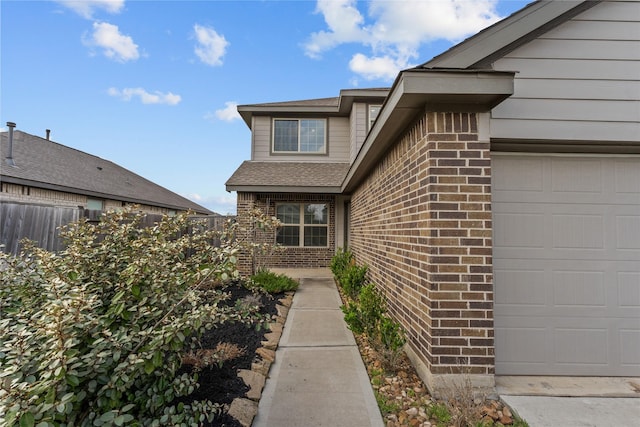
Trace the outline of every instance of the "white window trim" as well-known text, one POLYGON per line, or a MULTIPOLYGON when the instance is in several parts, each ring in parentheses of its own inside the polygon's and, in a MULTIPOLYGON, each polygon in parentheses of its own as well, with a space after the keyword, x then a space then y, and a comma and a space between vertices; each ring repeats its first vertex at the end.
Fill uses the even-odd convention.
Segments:
POLYGON ((274 154, 284 154, 307 155, 327 155, 328 139, 328 122, 326 118, 310 117, 297 118, 295 117, 291 118, 283 117, 272 118, 271 135, 271 152, 274 154), (324 138, 323 151, 308 152, 304 151, 300 151, 300 130, 301 128, 299 124, 301 120, 318 120, 324 122, 324 138), (275 146, 275 122, 279 120, 289 121, 298 120, 298 151, 276 151, 275 146))
POLYGON ((329 204, 326 202, 320 202, 316 203, 310 202, 280 202, 276 204, 276 216, 277 214, 277 205, 299 205, 300 223, 296 224, 286 223, 282 223, 282 226, 298 226, 299 230, 299 241, 298 246, 279 244, 281 247, 288 248, 327 248, 330 246, 329 237, 329 204), (327 224, 305 224, 304 220, 305 206, 310 204, 323 204, 327 205, 327 224), (325 227, 327 230, 327 244, 323 246, 304 246, 304 227, 325 227))

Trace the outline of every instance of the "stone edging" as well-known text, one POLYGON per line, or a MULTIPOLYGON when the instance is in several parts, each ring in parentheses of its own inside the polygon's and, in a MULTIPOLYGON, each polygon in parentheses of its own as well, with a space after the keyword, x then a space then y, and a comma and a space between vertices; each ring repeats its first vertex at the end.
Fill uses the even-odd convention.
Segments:
POLYGON ((294 292, 286 292, 284 297, 278 300, 278 304, 276 305, 277 313, 274 317, 273 322, 268 325, 270 332, 265 334, 265 341, 260 342, 263 345, 256 350, 256 356, 252 364, 251 370, 238 370, 238 374, 250 389, 244 398, 237 398, 233 400, 228 410, 228 414, 236 419, 245 427, 251 427, 253 420, 257 414, 259 403, 269 370, 275 359, 276 350, 282 335, 284 325, 290 308, 292 304, 294 292))

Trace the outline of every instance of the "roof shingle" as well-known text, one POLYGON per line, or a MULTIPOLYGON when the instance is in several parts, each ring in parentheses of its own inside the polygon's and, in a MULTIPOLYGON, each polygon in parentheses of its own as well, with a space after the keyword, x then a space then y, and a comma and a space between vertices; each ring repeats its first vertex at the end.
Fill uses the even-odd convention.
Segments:
POLYGON ((327 192, 339 191, 341 185, 350 167, 350 163, 326 163, 304 162, 263 162, 245 161, 234 173, 226 183, 228 192, 250 187, 252 188, 267 187, 272 188, 281 187, 283 192, 288 188, 317 188, 327 192))
POLYGON ((13 131, 13 156, 16 167, 11 167, 4 162, 8 154, 8 132, 1 132, 1 173, 2 181, 20 183, 56 190, 135 203, 181 210, 193 210, 199 213, 211 214, 211 211, 108 160, 20 131, 13 131))

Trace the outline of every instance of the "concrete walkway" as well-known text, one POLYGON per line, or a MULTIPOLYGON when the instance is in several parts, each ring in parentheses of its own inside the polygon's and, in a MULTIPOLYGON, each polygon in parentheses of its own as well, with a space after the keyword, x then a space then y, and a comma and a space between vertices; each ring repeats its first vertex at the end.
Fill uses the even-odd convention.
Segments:
MULTIPOLYGON (((273 270, 278 273, 284 273, 301 281, 290 308, 273 364, 260 399, 257 415, 251 427, 384 427, 365 367, 352 334, 346 327, 340 307, 341 301, 329 269, 273 270)), ((640 398, 636 397, 640 386, 637 378, 611 379, 544 377, 496 377, 497 389, 503 400, 533 427, 561 426, 566 427, 640 427, 640 398)))
POLYGON ((287 270, 283 272, 292 277, 300 278, 301 285, 295 294, 276 353, 276 359, 270 370, 252 427, 292 427, 311 426, 380 427, 384 426, 365 367, 352 334, 345 325, 340 307, 341 301, 330 271, 326 269, 316 270, 287 270))

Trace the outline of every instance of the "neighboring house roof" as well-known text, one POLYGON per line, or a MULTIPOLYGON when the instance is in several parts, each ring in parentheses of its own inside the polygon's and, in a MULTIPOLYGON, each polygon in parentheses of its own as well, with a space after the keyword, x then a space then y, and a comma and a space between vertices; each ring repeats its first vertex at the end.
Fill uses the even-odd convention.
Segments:
POLYGON ((263 162, 245 161, 234 173, 226 183, 227 191, 264 192, 283 192, 340 193, 340 188, 349 168, 349 163, 323 163, 301 162, 263 162))
POLYGON ((13 131, 13 151, 14 167, 7 165, 9 139, 8 132, 1 132, 1 160, 0 179, 4 182, 84 195, 91 197, 102 198, 179 210, 191 210, 203 214, 213 214, 213 212, 114 163, 98 157, 63 145, 55 142, 19 131, 13 131))

